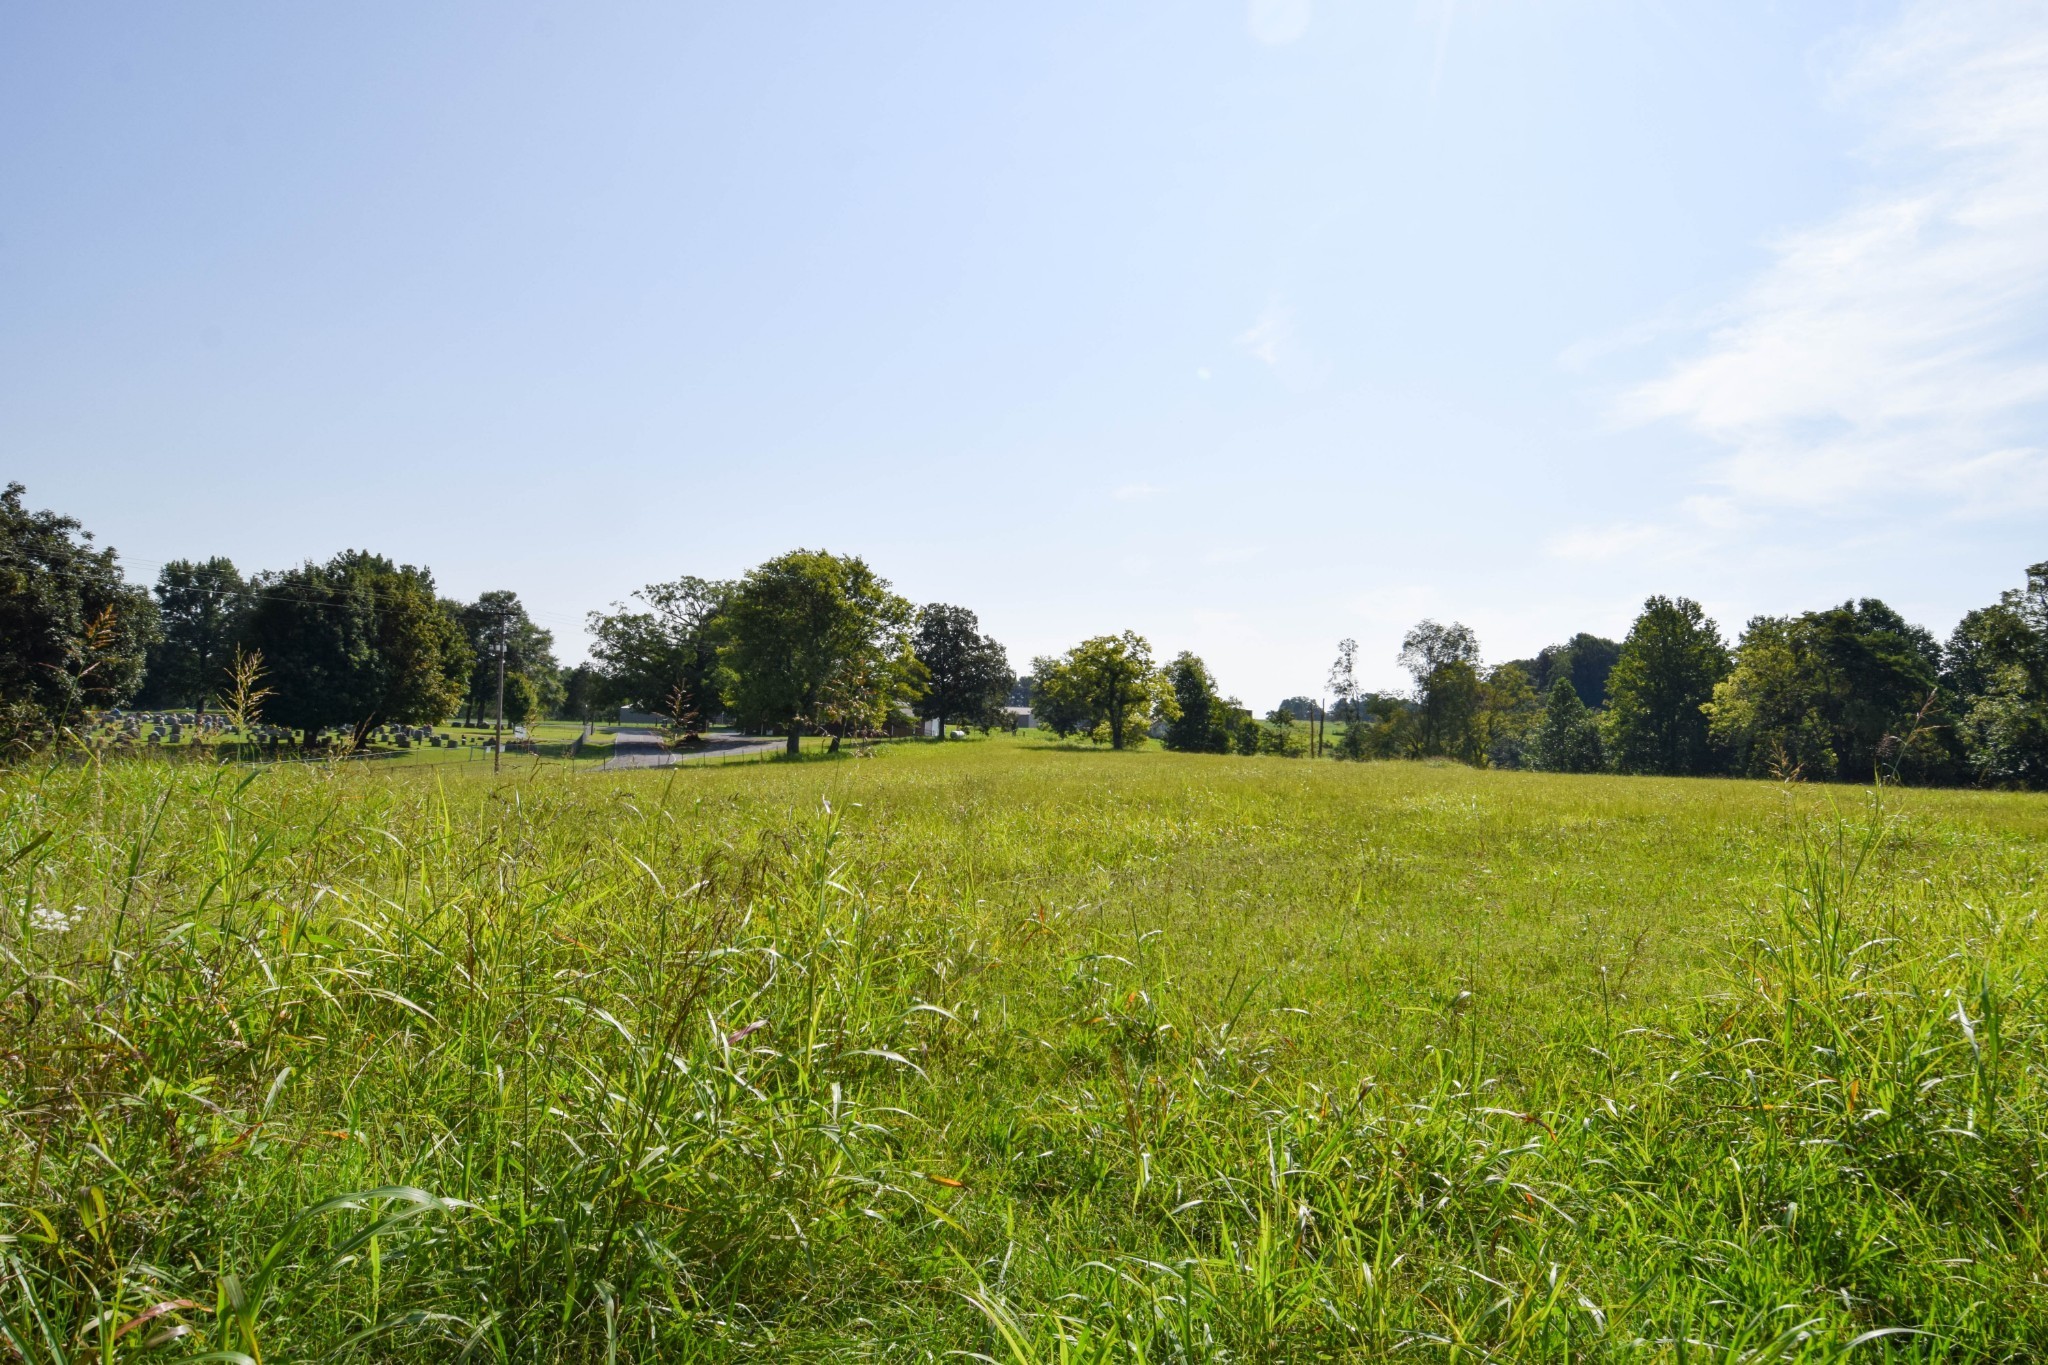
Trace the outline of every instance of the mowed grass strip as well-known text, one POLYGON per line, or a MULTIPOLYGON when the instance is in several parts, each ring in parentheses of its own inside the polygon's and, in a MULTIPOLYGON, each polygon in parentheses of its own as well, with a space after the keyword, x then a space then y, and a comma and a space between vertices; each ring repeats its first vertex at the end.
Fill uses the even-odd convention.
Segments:
POLYGON ((2043 882, 2048 800, 2035 797, 1493 773, 1419 764, 1352 765, 1075 751, 1028 739, 887 747, 867 758, 628 773, 202 767, 150 762, 0 775, 1 1008, 0 1311, 13 1352, 33 1361, 230 1351, 252 1358, 711 1359, 1281 1360, 1360 1357, 1642 1359, 2033 1358, 2048 1348, 2041 1261, 2043 882))

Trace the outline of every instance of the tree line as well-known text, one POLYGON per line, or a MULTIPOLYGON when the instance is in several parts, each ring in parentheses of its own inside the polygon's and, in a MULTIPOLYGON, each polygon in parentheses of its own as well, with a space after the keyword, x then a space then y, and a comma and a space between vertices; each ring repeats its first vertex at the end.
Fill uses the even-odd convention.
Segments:
POLYGON ((1135 631, 1088 638, 1062 654, 1037 657, 1021 680, 969 609, 938 602, 915 608, 859 557, 795 549, 728 581, 688 577, 650 585, 589 619, 591 663, 562 668, 551 637, 509 589, 461 602, 439 595, 431 571, 365 551, 249 575, 224 557, 167 563, 149 591, 126 582, 115 555, 67 516, 27 510, 19 483, 0 492, 0 741, 15 751, 47 741, 83 712, 119 705, 203 709, 227 689, 260 683, 266 724, 359 747, 377 727, 496 716, 514 723, 551 715, 590 720, 623 705, 662 715, 683 735, 722 717, 754 733, 842 738, 878 733, 905 718, 985 727, 1003 723, 1005 704, 1027 704, 1038 727, 1122 749, 1158 738, 1173 751, 1371 759, 1437 757, 1502 768, 2048 787, 2048 562, 1958 624, 1944 643, 1876 599, 1750 621, 1732 645, 1693 600, 1651 596, 1621 642, 1583 633, 1528 658, 1487 666, 1469 626, 1424 620, 1405 635, 1398 658, 1413 684, 1401 692, 1369 692, 1356 683, 1356 642, 1342 641, 1320 697, 1298 696, 1258 719, 1190 652, 1161 663, 1135 631))
POLYGON ((622 705, 660 713, 685 733, 723 715, 752 730, 786 735, 791 753, 804 733, 871 735, 906 713, 938 721, 995 724, 1016 682, 1001 645, 981 633, 973 612, 943 603, 915 609, 858 557, 797 549, 726 583, 688 577, 643 588, 630 603, 590 615, 594 663, 564 669, 555 658, 552 633, 534 622, 515 592, 497 589, 466 603, 439 594, 431 571, 359 549, 289 569, 245 574, 227 557, 166 563, 149 591, 126 582, 114 551, 96 546, 74 518, 26 509, 21 484, 0 492, 0 739, 12 752, 38 746, 90 711, 123 705, 203 711, 231 688, 261 695, 261 721, 310 745, 332 739, 354 749, 379 727, 496 718, 517 723, 552 715, 589 719, 622 705))

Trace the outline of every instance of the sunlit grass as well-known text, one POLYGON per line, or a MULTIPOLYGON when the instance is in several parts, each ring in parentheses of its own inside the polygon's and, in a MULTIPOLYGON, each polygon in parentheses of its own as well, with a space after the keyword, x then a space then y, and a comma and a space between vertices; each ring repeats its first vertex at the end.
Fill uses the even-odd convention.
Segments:
POLYGON ((1846 1350, 1935 1359, 2038 1356, 2048 1341, 2036 1205, 2043 1156, 2041 876, 2048 798, 1474 772, 1452 767, 1096 753, 999 740, 885 747, 873 757, 634 773, 292 765, 257 771, 147 762, 0 775, 4 1261, 0 1305, 15 1352, 32 1361, 234 1351, 252 1358, 707 1359, 988 1356, 1001 1361, 1424 1358, 1830 1359, 1846 1350))

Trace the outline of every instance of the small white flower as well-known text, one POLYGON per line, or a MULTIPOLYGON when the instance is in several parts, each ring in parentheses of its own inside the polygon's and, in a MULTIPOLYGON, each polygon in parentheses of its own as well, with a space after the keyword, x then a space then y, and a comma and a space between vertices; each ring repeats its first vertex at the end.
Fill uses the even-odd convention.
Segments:
POLYGON ((31 923, 36 930, 53 933, 67 933, 82 916, 84 907, 74 907, 74 913, 69 915, 62 911, 46 906, 38 906, 31 912, 31 923))

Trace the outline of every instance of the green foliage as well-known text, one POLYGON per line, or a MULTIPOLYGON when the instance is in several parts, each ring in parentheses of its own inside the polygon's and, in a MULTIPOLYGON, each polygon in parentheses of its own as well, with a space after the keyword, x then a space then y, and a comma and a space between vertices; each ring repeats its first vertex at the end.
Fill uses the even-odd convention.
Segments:
POLYGON ((229 670, 251 606, 248 586, 231 559, 215 557, 202 562, 179 560, 163 565, 154 589, 159 625, 159 639, 149 648, 143 686, 137 700, 145 707, 204 707, 230 685, 229 670))
POLYGON ((1565 773, 1591 773, 1600 771, 1606 764, 1599 724, 1595 716, 1586 706, 1569 676, 1559 676, 1551 687, 1541 723, 1533 737, 1530 752, 1533 766, 1546 771, 1565 773))
POLYGON ((1182 652, 1169 666, 1167 672, 1178 712, 1168 724, 1163 742, 1168 749, 1184 752, 1226 753, 1230 751, 1233 714, 1239 708, 1219 695, 1206 664, 1192 653, 1182 652))
POLYGON ((1950 769, 1945 726, 1927 714, 1935 698, 1939 649, 1926 631, 1910 626, 1881 602, 1867 600, 1793 618, 1758 617, 1751 621, 1735 654, 1731 673, 1717 685, 1707 710, 1713 741, 1727 749, 1735 770, 1753 776, 1800 774, 1825 780, 1869 781, 1881 771, 1911 779, 1945 775, 1950 769))
POLYGON ((1260 733, 1258 752, 1274 756, 1292 758, 1306 757, 1308 751, 1308 737, 1305 727, 1298 722, 1291 708, 1284 704, 1268 715, 1260 733))
POLYGON ((468 678, 463 708, 474 720, 489 720, 496 715, 499 654, 503 652, 506 681, 504 718, 509 723, 523 723, 552 713, 562 700, 561 668, 553 653, 553 633, 533 623, 515 591, 507 590, 485 591, 474 603, 454 608, 474 659, 468 678))
POLYGON ((1608 677, 1619 655, 1620 645, 1614 641, 1582 632, 1572 636, 1565 644, 1548 646, 1531 659, 1514 661, 1529 678, 1532 686, 1539 694, 1546 696, 1560 677, 1570 680, 1586 708, 1596 709, 1606 704, 1608 677))
POLYGON ((1692 599, 1652 596, 1630 630, 1608 680, 1608 704, 1603 737, 1610 759, 1621 772, 1693 776, 1713 771, 1720 765, 1705 708, 1714 699, 1714 686, 1730 672, 1730 657, 1715 625, 1692 599))
POLYGON ((559 669, 559 700, 556 711, 556 718, 586 722, 594 721, 605 711, 616 704, 609 694, 604 675, 596 668, 587 663, 559 669))
POLYGON ((94 548, 76 520, 47 511, 31 513, 22 505, 24 486, 11 482, 0 494, 0 757, 36 745, 88 708, 119 704, 132 694, 142 676, 146 651, 156 636, 155 612, 147 594, 124 582, 114 550, 94 548))
POLYGON ((1349 721, 1337 744, 1337 756, 1347 760, 1387 759, 1413 756, 1419 747, 1416 736, 1418 708, 1405 698, 1378 694, 1361 694, 1352 701, 1348 709, 1355 718, 1349 721))
POLYGON ((7 1192, 0 1330, 22 1360, 188 1358, 229 1350, 268 1360, 702 1361, 944 1359, 956 1351, 1013 1361, 1652 1360, 1713 1360, 2031 1360, 2048 1344, 2035 1248, 2048 1111, 2042 797, 1937 791, 1858 797, 1753 784, 1502 775, 1441 764, 1251 764, 1196 755, 1111 754, 1004 741, 882 747, 873 761, 621 774, 413 772, 297 764, 245 773, 154 762, 0 772, 0 1171, 7 1192))
POLYGON ((980 634, 977 615, 962 607, 933 603, 920 610, 911 648, 926 672, 916 714, 939 722, 942 735, 950 719, 987 727, 992 724, 1017 681, 1002 645, 991 637, 980 634))
POLYGON ((1491 670, 1481 685, 1479 728, 1482 753, 1490 766, 1512 769, 1528 766, 1530 742, 1543 714, 1543 703, 1520 666, 1510 663, 1491 670))
POLYGON ((1165 672, 1153 664, 1149 642, 1128 630, 1121 635, 1089 638, 1059 658, 1041 658, 1034 661, 1034 718, 1059 735, 1083 733, 1118 750, 1144 744, 1153 720, 1172 722, 1179 710, 1173 687, 1165 672))
POLYGON ((735 677, 731 702, 743 725, 786 732, 789 753, 796 754, 804 727, 840 724, 885 710, 907 680, 905 656, 913 609, 858 557, 839 557, 823 551, 796 550, 756 566, 733 590, 727 611, 727 657, 735 677))
POLYGON ((1959 718, 1959 739, 1969 766, 1979 780, 1998 785, 2048 788, 2048 562, 2030 566, 2025 587, 2005 592, 1997 605, 1968 614, 1950 639, 1944 663, 1944 680, 1959 718))
POLYGON ((702 721, 723 710, 734 680, 723 652, 727 639, 725 612, 734 590, 733 584, 687 576, 668 582, 650 584, 633 594, 645 609, 636 610, 617 602, 610 613, 590 613, 587 627, 592 637, 591 655, 598 665, 603 684, 592 692, 604 706, 626 705, 643 711, 665 714, 679 704, 702 721))
POLYGON ((260 654, 273 695, 263 705, 265 721, 310 733, 330 728, 349 728, 357 745, 376 724, 437 724, 459 709, 475 659, 452 606, 436 597, 431 573, 366 552, 347 551, 327 563, 258 576, 245 629, 245 647, 260 654))
POLYGON ((1426 618, 1404 636, 1400 661, 1415 679, 1417 714, 1413 741, 1416 754, 1427 757, 1446 756, 1475 764, 1484 757, 1485 736, 1481 724, 1483 693, 1478 668, 1480 655, 1476 636, 1469 627, 1455 622, 1447 626, 1426 618))

